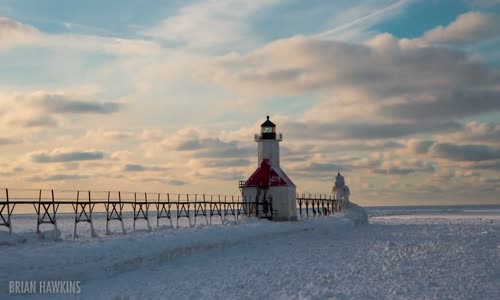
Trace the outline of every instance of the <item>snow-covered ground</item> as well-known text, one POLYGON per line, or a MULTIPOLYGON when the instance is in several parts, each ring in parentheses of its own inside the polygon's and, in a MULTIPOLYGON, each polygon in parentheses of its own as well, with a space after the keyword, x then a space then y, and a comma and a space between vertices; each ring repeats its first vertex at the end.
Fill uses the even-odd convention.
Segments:
MULTIPOLYGON (((189 228, 187 222, 177 230, 163 226, 150 232, 144 232, 144 221, 139 221, 136 232, 131 231, 131 222, 126 223, 127 235, 115 234, 107 237, 103 233, 103 222, 95 221, 99 238, 89 239, 87 226, 79 231, 81 239, 71 240, 72 226, 70 217, 59 221, 63 241, 38 240, 33 232, 35 226, 33 217, 19 216, 14 221, 15 236, 0 235, 0 298, 22 299, 25 295, 9 295, 9 281, 48 280, 80 281, 81 293, 76 295, 27 295, 38 298, 118 299, 392 299, 500 299, 500 206, 477 207, 368 208, 369 224, 365 224, 362 211, 355 209, 331 217, 279 223, 252 220, 228 221, 223 225, 189 228)), ((112 230, 118 233, 121 229, 116 223, 112 230)))

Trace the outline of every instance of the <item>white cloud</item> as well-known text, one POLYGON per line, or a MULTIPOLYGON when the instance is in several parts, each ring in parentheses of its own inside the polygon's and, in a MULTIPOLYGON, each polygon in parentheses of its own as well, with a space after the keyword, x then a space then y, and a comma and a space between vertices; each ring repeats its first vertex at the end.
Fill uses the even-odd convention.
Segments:
POLYGON ((362 1, 356 2, 356 5, 347 9, 342 8, 341 12, 335 14, 335 17, 332 22, 332 28, 313 35, 313 37, 348 41, 358 40, 361 38, 365 38, 369 33, 369 28, 378 23, 392 16, 399 15, 406 5, 407 5, 414 0, 399 0, 397 1, 362 1))
POLYGON ((23 24, 14 20, 9 19, 4 17, 0 17, 0 49, 3 47, 8 47, 14 45, 18 43, 25 43, 31 40, 38 38, 41 34, 37 29, 31 26, 23 24))
POLYGON ((468 12, 457 17, 455 21, 446 26, 440 26, 425 33, 422 38, 425 41, 430 43, 447 44, 455 44, 459 45, 476 43, 481 41, 500 36, 500 16, 493 14, 477 12, 468 12))
POLYGON ((485 113, 500 110, 499 95, 500 73, 494 68, 473 60, 464 52, 445 48, 427 47, 397 40, 392 37, 386 35, 365 45, 328 41, 300 36, 274 42, 245 55, 230 54, 219 58, 209 69, 215 82, 245 93, 259 93, 263 95, 299 95, 310 92, 322 93, 323 97, 321 102, 310 109, 304 116, 309 120, 324 120, 349 121, 350 124, 363 122, 368 123, 399 119, 404 123, 410 120, 429 120, 444 124, 448 121, 485 113))
POLYGON ((214 48, 222 46, 229 46, 234 49, 243 49, 253 44, 252 38, 254 37, 249 22, 249 18, 260 10, 275 3, 275 0, 258 0, 252 1, 230 0, 221 0, 215 1, 201 1, 184 7, 179 10, 176 15, 167 18, 152 28, 148 29, 143 32, 146 35, 162 40, 179 43, 190 48, 214 48))
POLYGON ((119 55, 130 55, 143 56, 157 54, 161 53, 164 49, 156 43, 151 41, 100 36, 80 34, 48 34, 43 32, 32 26, 24 24, 8 18, 0 17, 0 49, 10 48, 18 46, 33 47, 56 49, 68 49, 76 51, 95 52, 119 55))

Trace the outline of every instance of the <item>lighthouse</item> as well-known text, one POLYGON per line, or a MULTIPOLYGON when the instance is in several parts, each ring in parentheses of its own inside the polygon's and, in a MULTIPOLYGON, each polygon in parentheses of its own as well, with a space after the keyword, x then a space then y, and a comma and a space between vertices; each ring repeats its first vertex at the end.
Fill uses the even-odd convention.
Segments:
POLYGON ((296 186, 280 167, 280 157, 279 144, 282 140, 282 134, 276 132, 276 125, 269 120, 268 115, 266 121, 261 124, 261 130, 259 134, 255 134, 255 140, 258 144, 257 151, 257 168, 247 181, 239 182, 244 202, 257 203, 258 208, 262 204, 272 200, 273 220, 283 221, 297 220, 296 203, 296 186))
POLYGON ((338 211, 342 210, 345 206, 349 204, 349 200, 350 192, 349 188, 345 183, 345 181, 344 176, 342 176, 339 171, 336 177, 335 176, 335 181, 334 185, 332 189, 332 192, 336 201, 336 210, 338 211))

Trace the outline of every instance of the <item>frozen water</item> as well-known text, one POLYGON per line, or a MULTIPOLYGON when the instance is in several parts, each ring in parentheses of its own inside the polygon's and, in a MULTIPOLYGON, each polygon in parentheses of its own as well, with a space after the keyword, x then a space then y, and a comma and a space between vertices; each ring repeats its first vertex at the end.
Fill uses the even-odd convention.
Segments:
MULTIPOLYGON (((8 298, 7 285, 9 280, 80 280, 82 293, 74 296, 79 299, 154 299, 161 298, 184 299, 380 299, 497 299, 500 294, 500 206, 411 208, 398 207, 388 208, 368 208, 369 223, 362 208, 354 206, 335 216, 291 222, 275 222, 250 220, 227 222, 223 225, 173 228, 163 226, 150 232, 142 230, 133 232, 127 224, 128 235, 102 235, 102 226, 98 226, 99 238, 71 240, 65 237, 65 232, 72 232, 71 222, 68 229, 61 221, 62 241, 41 240, 29 237, 32 232, 25 231, 17 224, 16 238, 25 239, 14 246, 8 243, 0 245, 0 298, 8 298)), ((41 298, 52 299, 53 295, 36 295, 41 298)), ((69 295, 55 295, 65 300, 69 295)))

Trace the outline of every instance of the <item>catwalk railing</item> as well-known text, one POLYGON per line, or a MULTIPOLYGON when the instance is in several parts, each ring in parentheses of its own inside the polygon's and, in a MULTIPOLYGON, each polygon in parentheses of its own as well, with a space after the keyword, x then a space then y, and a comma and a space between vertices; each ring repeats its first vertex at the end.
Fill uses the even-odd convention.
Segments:
MULTIPOLYGON (((236 222, 242 216, 272 219, 275 213, 272 198, 268 197, 258 202, 253 199, 245 199, 238 195, 175 194, 167 193, 147 193, 111 191, 76 191, 45 189, 13 189, 1 188, 0 193, 0 225, 8 228, 9 232, 12 232, 12 215, 16 206, 33 206, 37 219, 36 226, 38 234, 41 224, 51 224, 57 233, 57 215, 61 206, 65 206, 68 211, 74 214, 73 237, 77 236, 77 224, 82 223, 89 223, 91 235, 95 236, 93 217, 97 206, 101 206, 101 211, 106 213, 106 234, 109 234, 109 222, 120 222, 122 233, 126 233, 123 223, 124 217, 124 212, 133 212, 133 229, 135 230, 137 221, 144 220, 148 230, 151 230, 150 220, 155 219, 158 228, 161 219, 167 219, 172 228, 174 220, 178 228, 180 219, 187 219, 190 226, 196 225, 197 219, 202 218, 207 225, 212 223, 212 217, 220 218, 220 222, 224 223, 226 216, 232 216, 236 222)), ((297 204, 300 218, 305 218, 329 215, 342 209, 331 196, 321 195, 297 195, 297 204)))
POLYGON ((337 201, 334 197, 330 195, 314 194, 306 194, 297 194, 296 198, 299 218, 306 218, 324 216, 331 215, 337 212, 340 212, 344 207, 343 201, 337 201))

